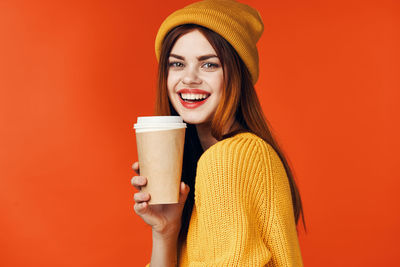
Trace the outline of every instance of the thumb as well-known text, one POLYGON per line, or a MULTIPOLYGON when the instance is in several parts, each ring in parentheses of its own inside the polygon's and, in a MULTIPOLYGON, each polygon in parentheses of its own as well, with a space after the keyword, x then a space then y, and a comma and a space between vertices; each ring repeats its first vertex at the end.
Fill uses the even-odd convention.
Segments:
POLYGON ((183 182, 181 182, 180 187, 179 202, 180 204, 184 204, 186 200, 190 190, 190 187, 183 182))

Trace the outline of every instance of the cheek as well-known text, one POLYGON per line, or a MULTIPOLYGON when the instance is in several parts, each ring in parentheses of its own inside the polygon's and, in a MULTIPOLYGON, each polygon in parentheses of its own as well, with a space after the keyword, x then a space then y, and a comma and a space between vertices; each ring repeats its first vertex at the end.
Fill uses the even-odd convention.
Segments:
POLYGON ((222 73, 220 74, 215 77, 214 76, 213 86, 215 89, 215 91, 219 97, 222 95, 223 88, 224 84, 223 78, 223 74, 222 73))
POLYGON ((169 74, 167 80, 167 89, 168 97, 171 102, 176 109, 175 102, 177 101, 175 95, 176 86, 177 82, 176 83, 177 79, 176 76, 169 74))
POLYGON ((176 84, 177 79, 176 75, 169 73, 168 76, 167 80, 167 84, 168 92, 174 92, 176 84))

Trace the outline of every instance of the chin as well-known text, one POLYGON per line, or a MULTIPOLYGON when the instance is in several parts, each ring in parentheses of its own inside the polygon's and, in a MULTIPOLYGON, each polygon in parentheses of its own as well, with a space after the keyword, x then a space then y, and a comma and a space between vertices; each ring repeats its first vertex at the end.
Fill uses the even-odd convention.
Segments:
POLYGON ((194 125, 204 124, 207 123, 211 123, 211 119, 197 116, 193 116, 182 114, 180 116, 182 117, 185 122, 194 125))

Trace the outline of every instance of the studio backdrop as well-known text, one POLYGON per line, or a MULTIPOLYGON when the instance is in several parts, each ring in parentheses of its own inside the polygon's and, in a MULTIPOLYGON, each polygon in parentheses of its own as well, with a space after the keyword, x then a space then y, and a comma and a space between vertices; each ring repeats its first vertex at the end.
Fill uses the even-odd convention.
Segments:
MULTIPOLYGON (((161 1, 47 0, 0 0, 0 267, 78 267, 143 266, 151 260, 151 230, 133 211, 132 163, 138 160, 133 125, 138 115, 152 115, 154 110, 157 63, 154 52, 154 41, 157 30, 164 18, 173 11, 192 2, 188 0, 161 1)), ((260 78, 256 85, 263 109, 277 139, 292 167, 303 201, 307 232, 299 224, 298 229, 304 265, 309 267, 366 266, 394 266, 398 265, 399 215, 398 211, 400 178, 398 169, 399 131, 399 93, 400 1, 391 0, 282 0, 242 0, 260 11, 266 28, 258 46, 260 53, 260 78)))

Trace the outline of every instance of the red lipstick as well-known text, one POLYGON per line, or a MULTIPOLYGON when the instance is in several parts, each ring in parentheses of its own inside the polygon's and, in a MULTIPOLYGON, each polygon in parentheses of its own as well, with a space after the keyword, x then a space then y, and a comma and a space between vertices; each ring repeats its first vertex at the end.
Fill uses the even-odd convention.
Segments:
POLYGON ((179 98, 182 105, 184 107, 188 109, 194 109, 200 106, 205 103, 210 95, 210 93, 206 91, 199 89, 190 89, 184 88, 186 89, 181 89, 176 92, 179 94, 179 98), (201 94, 206 95, 206 98, 202 100, 185 100, 182 98, 182 94, 201 94))
POLYGON ((186 89, 181 89, 176 92, 180 94, 185 93, 199 94, 203 94, 210 95, 210 93, 206 91, 199 89, 190 89, 184 88, 186 89))

